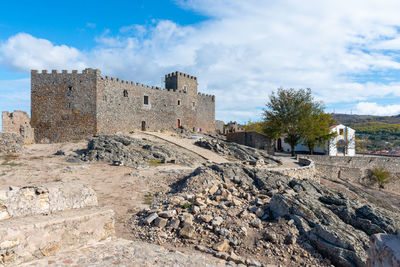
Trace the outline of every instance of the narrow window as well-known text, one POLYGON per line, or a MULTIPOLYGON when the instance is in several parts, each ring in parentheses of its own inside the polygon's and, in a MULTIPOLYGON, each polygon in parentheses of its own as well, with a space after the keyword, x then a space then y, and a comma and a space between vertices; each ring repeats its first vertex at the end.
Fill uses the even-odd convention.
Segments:
POLYGON ((71 86, 68 87, 69 91, 73 91, 75 89, 71 86))
POLYGON ((69 103, 67 104, 68 108, 71 108, 71 103, 69 103))
POLYGON ((192 102, 192 107, 195 107, 195 102, 192 102))
POLYGON ((340 135, 344 135, 344 130, 342 129, 340 129, 339 132, 340 135))
POLYGON ((105 95, 103 95, 103 101, 107 102, 105 101, 107 101, 107 96, 105 95))
POLYGON ((183 92, 186 93, 187 91, 187 86, 185 84, 183 87, 183 92))
POLYGON ((128 91, 126 90, 123 91, 123 96, 126 97, 128 97, 128 91))
POLYGON ((178 106, 181 105, 181 101, 179 99, 177 103, 178 106))
POLYGON ((148 96, 144 96, 144 105, 148 105, 149 103, 149 97, 148 96))

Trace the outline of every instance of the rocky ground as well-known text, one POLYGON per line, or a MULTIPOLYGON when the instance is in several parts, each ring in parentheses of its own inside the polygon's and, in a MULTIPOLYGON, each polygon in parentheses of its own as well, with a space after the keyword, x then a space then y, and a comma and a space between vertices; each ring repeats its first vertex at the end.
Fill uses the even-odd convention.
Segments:
POLYGON ((191 174, 172 186, 172 190, 166 195, 159 198, 150 209, 144 209, 131 218, 132 232, 137 238, 159 244, 174 244, 178 246, 191 247, 221 258, 244 264, 280 264, 284 266, 304 266, 309 265, 328 266, 332 264, 339 266, 365 266, 370 235, 377 233, 385 233, 394 234, 400 227, 400 214, 369 203, 366 198, 362 201, 350 198, 340 192, 330 189, 311 180, 295 180, 287 176, 271 173, 264 169, 259 169, 237 164, 222 164, 198 168, 191 174))
POLYGON ((273 167, 282 164, 281 160, 278 158, 270 155, 265 151, 238 144, 232 142, 228 142, 221 139, 207 137, 194 142, 197 146, 208 149, 233 161, 240 161, 255 165, 267 167, 273 167))
MULTIPOLYGON (((100 206, 111 207, 116 213, 117 237, 159 244, 168 249, 177 250, 190 255, 195 249, 208 257, 214 255, 220 260, 225 259, 233 265, 237 264, 258 266, 272 264, 284 266, 363 266, 366 260, 366 252, 371 234, 380 232, 393 233, 399 228, 400 198, 395 196, 353 185, 321 178, 321 184, 308 180, 295 180, 287 176, 271 173, 268 169, 241 163, 260 159, 255 153, 262 155, 262 151, 249 152, 252 157, 243 158, 241 153, 225 152, 218 153, 236 161, 228 164, 213 164, 195 154, 162 140, 142 134, 136 134, 130 137, 112 136, 99 136, 84 142, 26 146, 21 154, 0 154, 0 190, 11 186, 39 185, 55 181, 76 182, 90 186, 96 191, 100 206)), ((277 159, 262 156, 265 163, 277 166, 277 159)), ((215 144, 221 147, 219 141, 209 141, 215 144)), ((213 153, 214 149, 208 149, 209 153, 213 153)))
POLYGON ((145 138, 136 138, 120 135, 102 135, 94 137, 89 140, 87 149, 82 154, 80 158, 84 161, 92 161, 96 160, 105 161, 113 164, 114 165, 123 165, 131 167, 147 167, 153 164, 168 163, 176 163, 188 166, 194 166, 199 163, 194 157, 187 153, 178 150, 172 145, 149 140, 145 138))

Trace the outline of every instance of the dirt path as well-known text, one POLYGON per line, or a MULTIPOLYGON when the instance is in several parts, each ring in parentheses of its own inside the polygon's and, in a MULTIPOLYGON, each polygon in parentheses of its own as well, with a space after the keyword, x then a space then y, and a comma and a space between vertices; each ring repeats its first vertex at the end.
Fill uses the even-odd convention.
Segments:
POLYGON ((228 163, 229 161, 225 158, 215 153, 210 150, 194 145, 195 139, 188 139, 177 137, 172 136, 167 134, 155 132, 143 132, 143 134, 145 134, 156 137, 173 144, 192 152, 198 155, 207 160, 211 161, 215 163, 228 163))

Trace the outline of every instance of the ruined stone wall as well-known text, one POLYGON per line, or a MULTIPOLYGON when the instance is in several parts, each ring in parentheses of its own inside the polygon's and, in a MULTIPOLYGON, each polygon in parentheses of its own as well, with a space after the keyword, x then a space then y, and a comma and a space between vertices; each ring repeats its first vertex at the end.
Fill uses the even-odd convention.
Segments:
POLYGON ((96 133, 96 87, 97 77, 100 77, 100 71, 92 69, 85 69, 81 74, 76 71, 69 73, 64 69, 61 74, 54 70, 50 73, 44 70, 40 73, 35 70, 31 70, 31 113, 32 117, 31 122, 32 127, 35 128, 35 139, 37 143, 54 142, 61 142, 73 139, 80 139, 92 135, 96 133))
POLYGON ((390 178, 393 180, 385 187, 389 190, 397 192, 400 192, 400 158, 396 157, 363 156, 357 156, 353 157, 345 156, 303 155, 301 157, 312 159, 315 164, 317 172, 322 176, 333 179, 337 179, 337 178, 365 184, 370 184, 371 170, 377 167, 381 167, 390 172, 390 178))
POLYGON ((22 136, 16 133, 0 132, 0 153, 11 153, 20 152, 22 149, 24 142, 22 136))
POLYGON ((3 111, 2 114, 2 131, 4 132, 15 133, 19 134, 23 137, 24 141, 24 144, 30 144, 34 143, 34 131, 30 124, 30 120, 29 116, 26 112, 22 111, 15 111, 11 113, 7 112, 8 111, 3 111))

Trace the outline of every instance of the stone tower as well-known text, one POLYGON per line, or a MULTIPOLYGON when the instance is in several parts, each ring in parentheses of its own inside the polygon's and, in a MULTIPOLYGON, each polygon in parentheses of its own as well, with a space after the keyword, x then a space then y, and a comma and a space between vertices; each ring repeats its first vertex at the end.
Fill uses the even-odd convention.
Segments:
POLYGON ((165 88, 170 90, 184 92, 182 93, 186 93, 191 96, 196 96, 197 94, 197 85, 198 87, 197 79, 196 77, 183 73, 176 71, 176 72, 165 75, 165 88))

